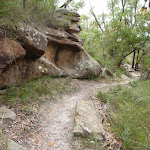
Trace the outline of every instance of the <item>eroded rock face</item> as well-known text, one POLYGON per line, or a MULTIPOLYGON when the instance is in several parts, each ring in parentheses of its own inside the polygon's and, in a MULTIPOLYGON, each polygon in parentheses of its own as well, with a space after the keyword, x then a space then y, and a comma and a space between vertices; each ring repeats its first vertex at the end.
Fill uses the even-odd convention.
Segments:
POLYGON ((23 45, 27 52, 28 53, 33 57, 36 57, 37 58, 43 55, 47 46, 48 42, 47 38, 46 37, 43 33, 38 30, 34 29, 36 28, 31 27, 28 25, 23 25, 21 26, 20 26, 16 29, 18 30, 20 34, 23 39, 23 45))
POLYGON ((100 68, 98 63, 91 58, 84 50, 84 49, 81 50, 75 47, 70 46, 56 45, 51 43, 48 47, 45 53, 45 58, 51 62, 56 66, 62 70, 68 75, 74 78, 87 78, 99 76, 100 72, 101 72, 101 68, 100 68))
POLYGON ((20 34, 22 46, 17 42, 10 40, 6 38, 0 39, 0 88, 11 85, 15 85, 28 80, 39 77, 46 73, 54 76, 70 76, 74 78, 86 78, 97 77, 102 72, 101 68, 97 62, 90 57, 83 47, 83 40, 76 35, 81 31, 81 26, 77 24, 80 19, 80 15, 78 13, 64 9, 60 9, 55 11, 55 16, 57 16, 55 23, 52 23, 53 27, 35 27, 27 25, 20 25, 17 29, 19 34, 20 34))
POLYGON ((44 72, 41 70, 40 70, 39 66, 40 66, 39 62, 24 58, 24 59, 17 60, 15 63, 4 72, 0 74, 0 89, 2 89, 8 86, 15 85, 19 85, 21 83, 26 82, 32 79, 38 78, 42 76, 44 72))
POLYGON ((17 42, 13 40, 9 40, 8 38, 3 38, 1 39, 0 40, 0 74, 5 71, 8 67, 8 66, 13 64, 17 59, 19 59, 23 58, 26 54, 26 52, 22 46, 17 42))

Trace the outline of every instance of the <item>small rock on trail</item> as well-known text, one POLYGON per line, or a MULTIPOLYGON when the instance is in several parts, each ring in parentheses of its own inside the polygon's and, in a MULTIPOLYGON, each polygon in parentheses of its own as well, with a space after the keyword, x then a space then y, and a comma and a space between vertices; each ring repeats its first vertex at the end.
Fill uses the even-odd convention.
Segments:
POLYGON ((0 118, 2 119, 6 119, 15 120, 16 116, 16 115, 13 111, 9 109, 4 106, 3 106, 1 107, 0 108, 0 118))

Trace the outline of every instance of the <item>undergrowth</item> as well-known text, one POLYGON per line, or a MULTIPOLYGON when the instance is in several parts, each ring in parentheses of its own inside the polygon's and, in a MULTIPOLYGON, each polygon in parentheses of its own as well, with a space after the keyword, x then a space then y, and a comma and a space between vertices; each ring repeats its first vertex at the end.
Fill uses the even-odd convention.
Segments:
POLYGON ((10 105, 10 107, 15 107, 15 105, 20 103, 21 104, 27 107, 23 108, 26 110, 28 108, 27 105, 35 102, 38 103, 44 102, 43 101, 42 96, 47 96, 49 100, 53 100, 54 98, 55 97, 70 91, 74 89, 74 87, 71 88, 70 83, 70 79, 64 78, 53 78, 49 76, 45 76, 45 77, 30 81, 31 82, 21 84, 21 85, 17 87, 15 86, 10 87, 4 91, 6 92, 1 96, 0 97, 0 105, 6 104, 4 105, 10 105))
POLYGON ((150 149, 150 117, 149 119, 150 113, 150 89, 149 91, 150 85, 150 80, 146 80, 148 81, 136 81, 130 83, 131 88, 127 87, 118 86, 115 88, 111 88, 109 92, 107 93, 103 93, 99 92, 98 94, 98 98, 103 101, 106 101, 109 107, 109 110, 111 115, 111 119, 110 120, 112 129, 115 134, 117 139, 123 141, 123 149, 127 150, 132 149, 132 150, 136 149, 141 150, 146 150, 150 149))

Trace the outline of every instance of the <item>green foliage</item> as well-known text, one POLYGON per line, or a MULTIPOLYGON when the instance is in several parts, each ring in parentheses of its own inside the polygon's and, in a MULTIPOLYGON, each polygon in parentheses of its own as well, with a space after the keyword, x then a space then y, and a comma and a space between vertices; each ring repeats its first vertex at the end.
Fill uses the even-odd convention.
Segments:
POLYGON ((0 3, 0 24, 3 25, 13 25, 13 24, 18 22, 24 18, 25 16, 24 12, 23 14, 22 1, 20 0, 13 0, 15 1, 9 0, 1 0, 0 3))
POLYGON ((79 2, 72 1, 70 5, 71 8, 69 9, 76 11, 77 11, 82 8, 83 8, 85 4, 84 0, 80 0, 79 2))
POLYGON ((1 0, 0 5, 0 25, 5 25, 10 26, 18 24, 24 22, 33 23, 42 25, 46 25, 46 26, 50 25, 52 19, 54 19, 53 16, 54 12, 57 2, 57 0, 48 0, 44 1, 40 0, 35 0, 29 1, 31 0, 25 0, 25 4, 24 5, 23 0, 1 0))
POLYGON ((31 103, 36 102, 40 103, 43 102, 42 96, 47 95, 51 101, 57 94, 57 96, 64 93, 71 91, 72 89, 70 88, 69 79, 55 79, 48 76, 43 78, 42 78, 26 83, 24 83, 18 87, 16 87, 14 86, 7 89, 6 90, 4 95, 0 96, 0 104, 6 104, 12 106, 10 107, 14 107, 19 103, 25 105, 25 106, 23 109, 24 113, 25 112, 28 110, 28 106, 27 105, 31 103))
POLYGON ((144 149, 150 149, 150 137, 149 139, 150 133, 150 129, 149 127, 150 121, 149 117, 150 113, 150 93, 149 89, 150 85, 150 80, 146 80, 148 81, 142 82, 143 81, 135 82, 135 81, 130 84, 132 88, 118 86, 115 88, 111 89, 106 98, 107 102, 109 105, 109 110, 112 116, 111 121, 112 130, 115 132, 116 136, 118 139, 123 141, 123 149, 135 149, 135 148, 139 150, 144 149))
POLYGON ((126 74, 126 72, 124 68, 117 68, 115 72, 117 77, 121 77, 122 74, 126 74))
POLYGON ((107 98, 106 94, 108 93, 104 93, 100 91, 99 91, 97 95, 98 99, 99 99, 103 102, 107 102, 107 98))
MULTIPOLYGON (((150 11, 144 12, 140 11, 140 6, 141 8, 139 1, 134 0, 128 1, 126 1, 124 12, 122 7, 120 7, 119 1, 115 0, 113 6, 112 5, 112 1, 108 1, 108 7, 111 13, 107 14, 102 14, 97 16, 98 21, 101 26, 102 30, 100 29, 95 20, 91 19, 92 17, 90 14, 86 16, 84 14, 81 18, 81 23, 83 30, 82 34, 81 32, 81 36, 84 40, 84 46, 85 48, 92 57, 99 62, 101 66, 104 66, 114 71, 117 70, 126 59, 127 56, 132 54, 134 49, 137 52, 139 49, 139 56, 137 61, 137 53, 135 60, 144 65, 144 70, 149 70, 149 62, 150 62, 148 58, 150 53, 149 49, 150 33, 150 11), (143 53, 143 49, 144 51, 143 63, 141 58, 143 53), (135 12, 135 7, 136 9, 136 15, 135 12), (136 4, 137 1, 137 6, 136 4)), ((130 63, 132 62, 131 60, 130 63)))

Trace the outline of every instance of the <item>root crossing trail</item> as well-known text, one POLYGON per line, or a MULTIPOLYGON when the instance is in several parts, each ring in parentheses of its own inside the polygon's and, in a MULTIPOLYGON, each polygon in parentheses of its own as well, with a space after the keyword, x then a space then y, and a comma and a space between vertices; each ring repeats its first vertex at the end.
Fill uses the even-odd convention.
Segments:
MULTIPOLYGON (((72 150, 71 142, 73 138, 73 134, 74 118, 75 112, 76 102, 87 99, 88 97, 96 95, 98 91, 106 91, 111 87, 109 86, 113 86, 117 85, 118 83, 111 83, 113 84, 107 83, 97 83, 93 81, 78 81, 78 83, 81 89, 73 95, 65 96, 53 103, 51 102, 46 102, 46 104, 42 106, 40 112, 42 115, 42 123, 41 125, 42 129, 34 135, 34 138, 28 140, 30 141, 29 148, 31 150, 72 150)), ((125 81, 118 84, 127 84, 131 81, 125 81)))

